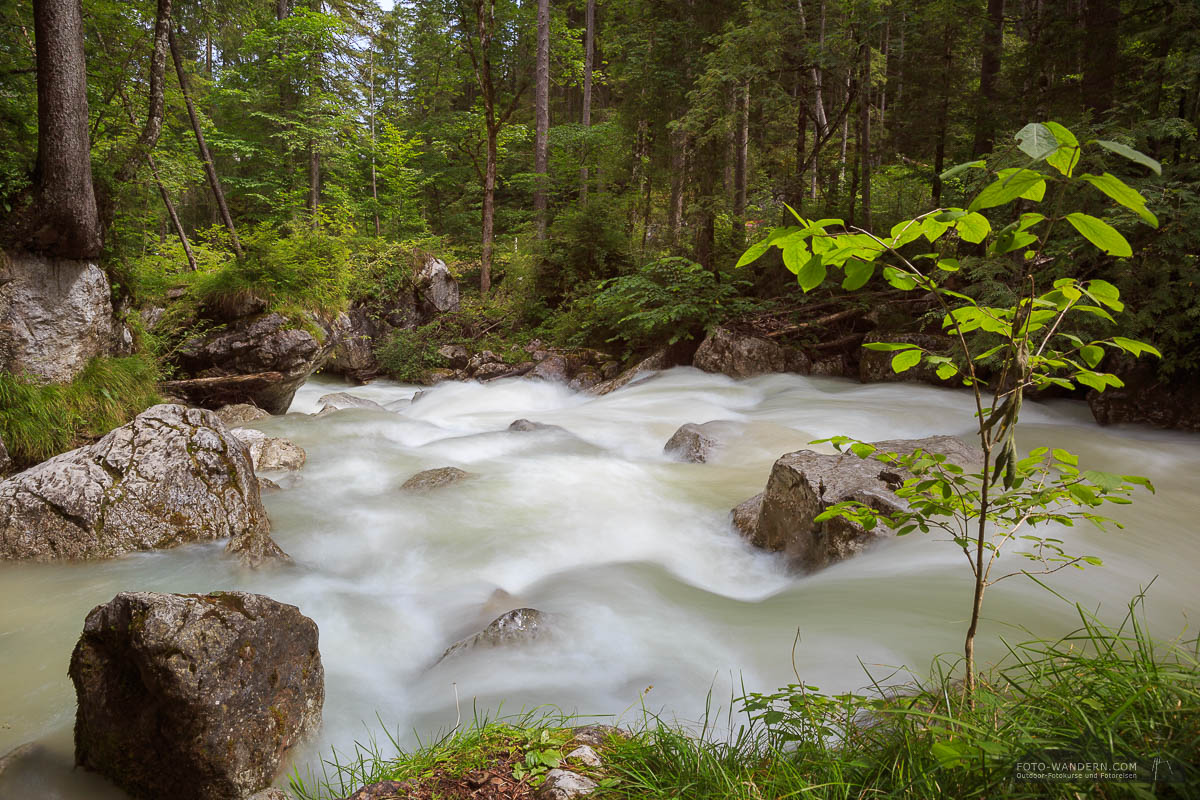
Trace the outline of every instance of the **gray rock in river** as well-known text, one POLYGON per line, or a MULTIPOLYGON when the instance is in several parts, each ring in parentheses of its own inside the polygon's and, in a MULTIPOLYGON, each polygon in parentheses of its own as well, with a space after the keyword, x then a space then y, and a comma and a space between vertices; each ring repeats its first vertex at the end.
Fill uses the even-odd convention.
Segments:
POLYGON ((402 484, 401 489, 407 491, 424 492, 457 484, 475 476, 471 473, 453 467, 443 467, 420 472, 412 476, 402 484))
POLYGON ((321 412, 351 409, 362 409, 380 411, 387 411, 382 405, 374 401, 356 396, 346 392, 336 392, 321 396, 318 401, 321 406, 321 412))
POLYGON ((551 424, 535 422, 527 419, 519 419, 511 423, 507 430, 511 432, 557 432, 568 433, 566 429, 560 426, 551 424))
POLYGON ((75 728, 75 763, 99 772, 138 799, 191 798, 198 800, 240 800, 270 786, 292 748, 320 728, 324 695, 324 675, 315 623, 294 607, 261 595, 236 592, 190 595, 132 592, 122 593, 89 613, 68 670, 79 700, 75 728))
MULTIPOLYGON (((732 511, 734 525, 757 547, 784 554, 792 565, 807 570, 816 570, 851 557, 875 542, 894 535, 882 525, 871 530, 840 517, 818 523, 813 520, 829 506, 843 501, 854 500, 886 513, 902 510, 907 504, 894 491, 904 479, 893 467, 872 459, 861 459, 852 454, 823 454, 805 450, 786 454, 775 462, 764 493, 741 504, 732 511)), ((919 448, 930 453, 943 453, 951 462, 967 468, 978 465, 981 459, 979 451, 956 437, 936 436, 917 440, 891 440, 873 443, 880 451, 910 454, 919 448)))
POLYGON ((230 538, 227 549, 252 564, 283 553, 270 537, 270 527, 246 445, 232 435, 212 412, 175 405, 157 405, 90 445, 64 453, 0 483, 0 558, 43 561, 113 557, 133 551, 171 547, 188 542, 230 538))
POLYGON ((738 333, 723 327, 717 327, 710 332, 700 345, 694 356, 693 365, 701 370, 712 373, 721 373, 734 378, 747 378, 764 374, 787 372, 798 372, 807 373, 809 369, 808 359, 803 353, 791 350, 771 341, 738 333))
POLYGON ((720 444, 712 431, 713 423, 698 424, 689 423, 682 426, 673 434, 664 447, 664 453, 680 460, 695 463, 704 463, 715 448, 720 444))
POLYGON ((439 662, 451 656, 482 647, 493 647, 528 642, 540 638, 549 632, 550 616, 536 609, 530 608, 518 608, 502 615, 489 624, 484 630, 451 645, 442 655, 439 662))
POLYGON ((230 432, 247 446, 255 471, 300 470, 306 462, 307 455, 304 449, 288 439, 272 437, 261 431, 249 428, 235 428, 230 432))
POLYGON ((27 373, 49 382, 70 382, 93 357, 111 354, 122 333, 114 320, 109 282, 103 270, 94 263, 22 253, 9 254, 0 250, 0 371, 18 374, 27 373))
POLYGON ((269 419, 272 415, 256 406, 246 403, 239 403, 223 406, 215 412, 225 425, 232 428, 240 426, 263 419, 269 419))

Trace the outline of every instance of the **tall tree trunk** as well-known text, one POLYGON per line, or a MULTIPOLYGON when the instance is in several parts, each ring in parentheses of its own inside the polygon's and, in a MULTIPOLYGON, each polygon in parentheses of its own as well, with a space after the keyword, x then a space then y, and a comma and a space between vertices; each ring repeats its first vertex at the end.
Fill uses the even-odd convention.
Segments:
POLYGON ((1120 0, 1088 0, 1084 24, 1085 34, 1082 86, 1084 107, 1096 118, 1110 111, 1113 105, 1119 57, 1118 27, 1120 19, 1120 0))
POLYGON ((28 244, 32 249, 65 258, 87 259, 99 256, 102 246, 102 232, 91 172, 85 54, 80 0, 36 0, 33 4, 35 30, 36 76, 38 103, 38 153, 35 174, 34 205, 29 218, 32 224, 28 244))
POLYGON ((320 184, 321 178, 320 155, 316 140, 310 139, 308 146, 308 176, 309 182, 308 209, 315 225, 320 205, 320 184))
POLYGON ((808 117, 808 106, 800 72, 798 71, 795 77, 793 94, 796 105, 796 144, 795 148, 796 170, 793 177, 794 187, 791 193, 790 202, 795 210, 802 213, 805 190, 805 171, 804 166, 806 162, 808 117))
MULTIPOLYGON (((846 177, 846 162, 849 133, 849 124, 851 115, 848 113, 843 116, 841 135, 840 156, 839 191, 844 186, 846 177)), ((848 101, 852 92, 852 79, 854 68, 850 66, 847 70, 845 84, 845 96, 848 101)))
POLYGON ((481 287, 481 293, 486 295, 490 289, 494 244, 495 195, 497 168, 497 150, 498 128, 489 123, 487 133, 487 151, 485 172, 482 217, 481 287))
POLYGON ((991 151, 995 140, 997 81, 1001 66, 1004 26, 1004 0, 988 0, 987 19, 983 30, 980 75, 980 86, 977 99, 974 140, 972 150, 975 158, 991 151))
MULTIPOLYGON (((585 24, 584 81, 583 87, 582 110, 582 124, 586 132, 590 132, 593 80, 595 37, 595 0, 587 0, 585 24)), ((580 171, 580 202, 582 206, 586 206, 588 201, 588 192, 589 172, 586 162, 580 171)), ((585 147, 585 158, 590 156, 590 145, 585 147)))
POLYGON ((370 58, 369 81, 369 98, 371 149, 371 184, 375 238, 379 237, 381 233, 377 181, 376 158, 376 131, 375 108, 375 66, 374 62, 375 48, 373 38, 370 58))
POLYGON ((859 92, 859 117, 858 134, 861 198, 861 225, 867 229, 871 229, 871 179, 872 175, 871 154, 870 88, 871 66, 871 48, 869 42, 864 41, 861 47, 861 84, 859 92))
POLYGON ((945 168, 945 154, 948 126, 950 85, 952 80, 953 50, 953 31, 951 25, 947 22, 944 27, 943 52, 944 70, 940 87, 941 97, 936 125, 935 158, 932 186, 932 201, 935 206, 940 206, 943 186, 941 175, 945 168))
POLYGON ((546 239, 547 215, 548 145, 549 125, 549 23, 550 17, 549 0, 537 0, 537 33, 535 75, 535 159, 536 186, 534 197, 537 237, 540 242, 546 239))
POLYGON ((172 10, 172 0, 158 0, 149 75, 149 93, 147 118, 137 141, 115 174, 115 183, 127 183, 133 176, 137 167, 154 148, 160 136, 163 123, 165 100, 164 78, 166 61, 168 57, 172 10))
POLYGON ((677 244, 683 218, 684 202, 684 190, 687 184, 688 157, 687 159, 688 136, 681 126, 675 126, 670 133, 671 157, 671 184, 668 211, 668 232, 672 245, 677 244))
POLYGON ((242 248, 217 175, 214 162, 204 138, 199 118, 190 95, 189 84, 180 53, 177 38, 172 30, 169 34, 169 45, 178 80, 196 140, 200 158, 216 202, 220 216, 229 234, 234 251, 240 257, 242 253, 242 248))
POLYGON ((740 249, 744 246, 746 229, 747 180, 749 133, 749 81, 747 78, 738 89, 737 98, 737 117, 735 123, 736 136, 735 141, 734 195, 733 210, 733 231, 735 247, 740 249))
MULTIPOLYGON (((823 70, 817 63, 813 63, 810 69, 814 90, 814 107, 818 128, 818 137, 823 134, 828 125, 828 122, 823 99, 823 70)), ((824 0, 821 0, 820 12, 818 47, 818 52, 824 55, 825 47, 826 11, 824 0)), ((807 22, 803 4, 803 0, 797 0, 797 6, 801 24, 801 31, 807 38, 807 22)))

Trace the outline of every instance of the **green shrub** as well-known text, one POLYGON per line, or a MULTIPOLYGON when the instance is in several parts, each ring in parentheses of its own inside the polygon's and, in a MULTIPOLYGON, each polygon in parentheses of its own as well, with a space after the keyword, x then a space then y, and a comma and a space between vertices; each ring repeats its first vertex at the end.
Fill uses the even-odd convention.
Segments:
POLYGON ((128 421, 146 408, 161 401, 156 389, 158 370, 152 358, 142 355, 119 358, 95 358, 70 384, 43 384, 7 373, 0 373, 0 435, 15 462, 22 467, 30 466, 102 435, 128 421))
POLYGON ((594 281, 615 277, 628 270, 632 263, 623 209, 618 202, 605 198, 598 198, 589 203, 587 209, 572 208, 562 211, 551 225, 542 260, 536 271, 535 281, 536 293, 550 308, 556 308, 573 296, 581 286, 594 281))
POLYGON ((746 310, 750 302, 738 296, 747 282, 718 275, 689 260, 678 257, 667 257, 652 262, 633 273, 596 283, 594 292, 578 298, 556 324, 559 334, 573 339, 579 344, 622 341, 629 351, 637 351, 702 335, 705 330, 725 318, 746 310))
POLYGON ((440 345, 436 325, 427 325, 415 330, 395 330, 387 340, 377 347, 375 353, 380 366, 390 377, 402 382, 420 382, 429 369, 446 365, 436 351, 440 345))

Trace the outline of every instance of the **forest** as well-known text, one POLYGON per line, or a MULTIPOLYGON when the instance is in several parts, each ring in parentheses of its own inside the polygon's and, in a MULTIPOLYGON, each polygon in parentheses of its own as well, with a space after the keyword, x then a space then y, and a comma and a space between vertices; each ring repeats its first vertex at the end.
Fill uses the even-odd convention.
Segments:
POLYGON ((0 608, 0 776, 0 794, 230 800, 893 797, 1192 797, 1200 785, 1200 643, 1194 632, 1200 365, 1200 4, 1183 0, 0 0, 0 608))

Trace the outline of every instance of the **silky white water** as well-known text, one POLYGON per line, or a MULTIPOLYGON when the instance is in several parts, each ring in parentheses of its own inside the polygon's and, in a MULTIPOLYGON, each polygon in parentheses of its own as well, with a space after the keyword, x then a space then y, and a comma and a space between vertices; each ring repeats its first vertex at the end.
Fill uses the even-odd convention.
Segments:
MULTIPOLYGON (((290 413, 255 425, 307 449, 308 465, 296 476, 274 476, 286 490, 264 496, 277 541, 296 565, 250 572, 223 554, 222 544, 200 545, 89 564, 0 564, 0 755, 31 740, 39 745, 0 776, 0 797, 117 799, 124 796, 96 776, 72 769, 73 690, 65 672, 86 612, 123 590, 194 592, 236 589, 263 593, 298 607, 319 624, 327 696, 321 739, 295 755, 301 771, 379 730, 378 718, 413 742, 480 711, 514 713, 548 703, 565 712, 641 719, 642 707, 685 723, 702 717, 710 692, 715 707, 746 691, 768 691, 794 681, 793 662, 802 679, 825 690, 857 689, 901 666, 923 675, 936 655, 959 653, 969 603, 969 574, 961 552, 934 537, 905 536, 812 576, 789 574, 776 557, 745 546, 729 525, 728 509, 762 489, 774 459, 817 438, 843 433, 867 440, 969 433, 972 420, 969 394, 929 387, 775 375, 740 382, 682 367, 599 398, 533 380, 442 384, 411 403, 416 388, 383 382, 357 388, 314 379, 299 392, 290 413), (524 646, 480 650, 436 664, 444 648, 508 610, 524 605, 557 615, 556 634, 524 646), (723 420, 723 447, 705 464, 677 464, 662 454, 663 444, 681 423, 723 420), (418 470, 456 466, 476 475, 469 482, 424 494, 399 492, 399 485, 418 470), (316 417, 319 396, 338 389, 377 401, 389 411, 347 410, 316 417), (507 432, 518 417, 558 425, 562 431, 507 432)), ((1088 467, 1149 476, 1159 494, 1140 493, 1132 507, 1110 507, 1125 531, 1070 530, 1064 533, 1069 552, 1103 557, 1106 566, 1051 576, 1054 589, 1116 621, 1130 598, 1157 576, 1146 607, 1155 634, 1178 636, 1200 606, 1194 571, 1200 562, 1200 436, 1129 427, 1100 429, 1079 402, 1027 403, 1018 442, 1068 448, 1088 467)), ((981 660, 1001 657, 1000 636, 1015 639, 1065 634, 1078 621, 1073 608, 1023 577, 997 585, 986 597, 981 660)))

